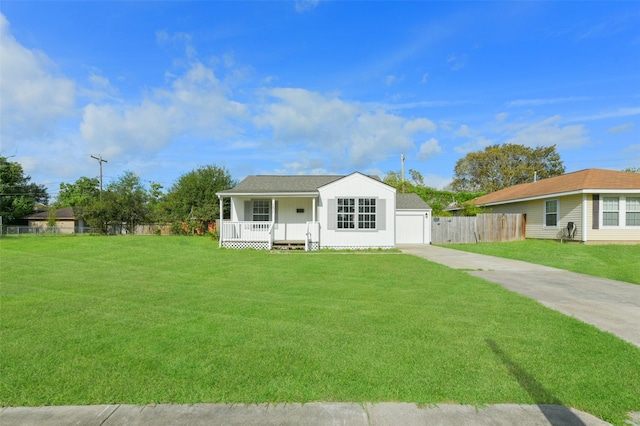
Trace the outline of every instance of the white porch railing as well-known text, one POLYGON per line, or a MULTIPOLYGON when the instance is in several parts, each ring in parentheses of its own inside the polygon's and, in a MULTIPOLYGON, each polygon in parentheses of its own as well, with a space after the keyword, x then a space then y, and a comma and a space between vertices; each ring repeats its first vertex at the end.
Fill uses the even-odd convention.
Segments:
POLYGON ((311 222, 306 222, 306 227, 305 250, 307 251, 314 250, 318 250, 319 248, 320 230, 320 226, 319 222, 315 222, 309 221, 311 222))
POLYGON ((237 248, 271 249, 273 242, 273 234, 274 222, 269 222, 259 221, 233 222, 223 221, 221 229, 221 243, 222 247, 237 248))

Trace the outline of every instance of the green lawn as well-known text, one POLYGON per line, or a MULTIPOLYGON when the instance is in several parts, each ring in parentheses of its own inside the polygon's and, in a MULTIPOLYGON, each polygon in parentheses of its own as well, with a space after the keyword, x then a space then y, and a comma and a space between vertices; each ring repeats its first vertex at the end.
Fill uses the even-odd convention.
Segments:
POLYGON ((640 245, 588 245, 573 243, 561 243, 550 240, 530 240, 502 243, 458 244, 445 246, 450 248, 489 255, 526 261, 572 271, 636 284, 640 284, 640 245))
POLYGON ((1 284, 0 362, 0 402, 1 406, 134 403, 368 401, 449 402, 480 405, 489 403, 562 404, 583 410, 612 422, 623 425, 627 412, 640 410, 640 350, 626 342, 461 271, 453 270, 412 256, 393 253, 275 253, 218 249, 216 243, 202 237, 9 237, 0 239, 1 284))

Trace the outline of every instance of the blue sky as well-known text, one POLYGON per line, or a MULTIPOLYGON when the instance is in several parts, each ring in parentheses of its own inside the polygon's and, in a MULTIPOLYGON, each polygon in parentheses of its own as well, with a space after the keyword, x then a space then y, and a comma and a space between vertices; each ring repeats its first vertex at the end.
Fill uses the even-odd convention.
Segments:
POLYGON ((251 174, 345 174, 357 171, 383 176, 390 170, 399 171, 401 153, 406 157, 405 168, 421 171, 428 186, 442 188, 452 179, 456 162, 467 154, 493 144, 556 145, 568 172, 594 167, 618 170, 640 166, 640 2, 564 2, 276 1, 106 2, 4 0, 0 7, 1 153, 22 164, 34 182, 46 185, 54 197, 61 182, 72 182, 82 176, 98 176, 98 164, 90 155, 103 155, 105 183, 129 170, 168 188, 181 175, 201 165, 214 164, 226 167, 237 180, 251 174))

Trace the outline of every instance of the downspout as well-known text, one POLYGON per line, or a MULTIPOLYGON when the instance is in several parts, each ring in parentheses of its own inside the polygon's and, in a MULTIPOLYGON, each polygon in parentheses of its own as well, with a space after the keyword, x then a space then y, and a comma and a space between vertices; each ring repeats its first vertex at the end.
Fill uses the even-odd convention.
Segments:
POLYGON ((581 239, 583 243, 587 243, 587 216, 588 218, 587 211, 587 194, 583 192, 582 205, 582 224, 581 228, 582 234, 582 238, 581 239))
POLYGON ((219 236, 219 248, 222 247, 223 237, 223 197, 219 195, 219 201, 220 219, 219 236))

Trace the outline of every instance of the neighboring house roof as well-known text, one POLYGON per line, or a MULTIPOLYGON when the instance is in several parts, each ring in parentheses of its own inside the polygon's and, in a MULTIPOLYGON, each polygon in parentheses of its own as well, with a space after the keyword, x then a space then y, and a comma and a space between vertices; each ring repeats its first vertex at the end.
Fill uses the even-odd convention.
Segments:
POLYGON ((537 181, 513 186, 479 197, 474 200, 477 205, 490 205, 508 203, 548 197, 552 195, 568 195, 578 193, 591 193, 606 192, 611 193, 617 191, 624 192, 631 191, 640 193, 640 174, 636 173, 596 169, 587 169, 537 181))
POLYGON ((403 193, 396 193, 396 209, 407 210, 428 210, 432 208, 417 194, 413 193, 404 194, 403 193))
MULTIPOLYGON (((72 206, 67 208, 56 209, 56 220, 74 220, 75 217, 72 206)), ((49 216, 49 210, 45 210, 43 211, 39 211, 27 216, 22 217, 22 219, 27 220, 48 220, 49 216)))
MULTIPOLYGON (((318 188, 334 182, 347 176, 344 175, 290 175, 286 176, 280 175, 254 175, 248 176, 233 188, 216 193, 222 195, 238 195, 261 194, 317 194, 318 188)), ((367 176, 380 182, 381 180, 376 176, 367 176)))

